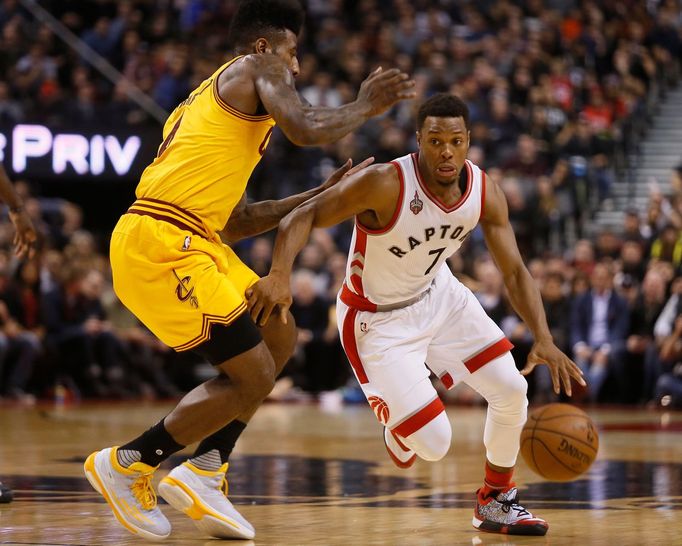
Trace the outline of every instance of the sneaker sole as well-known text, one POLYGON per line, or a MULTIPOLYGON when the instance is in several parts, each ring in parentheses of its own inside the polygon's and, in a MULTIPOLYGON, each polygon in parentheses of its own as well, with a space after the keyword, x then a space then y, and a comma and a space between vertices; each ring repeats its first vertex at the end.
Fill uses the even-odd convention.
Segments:
POLYGON ((164 500, 174 508, 190 517, 198 529, 204 533, 213 537, 220 538, 254 539, 256 533, 235 521, 217 512, 202 502, 195 492, 184 483, 168 475, 159 483, 158 491, 164 500))
POLYGON ((507 525, 494 522, 487 520, 480 520, 474 516, 472 520, 472 524, 475 528, 485 532, 501 534, 514 535, 539 536, 544 536, 548 530, 548 525, 545 523, 507 525))
POLYGON ((109 506, 118 522, 131 533, 138 535, 146 539, 155 541, 162 540, 168 537, 170 533, 163 535, 154 534, 144 529, 138 527, 124 519, 115 503, 112 502, 110 495, 103 482, 98 475, 95 463, 95 458, 98 451, 88 456, 84 464, 84 470, 86 478, 94 489, 103 496, 109 506))

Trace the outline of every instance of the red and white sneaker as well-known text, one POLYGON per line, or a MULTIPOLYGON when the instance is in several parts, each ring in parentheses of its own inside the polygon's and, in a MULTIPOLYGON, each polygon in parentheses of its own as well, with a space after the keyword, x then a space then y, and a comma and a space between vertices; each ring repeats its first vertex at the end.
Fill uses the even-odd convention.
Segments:
POLYGON ((388 453, 395 465, 402 469, 406 469, 412 466, 416 459, 416 453, 408 448, 386 427, 384 427, 384 442, 388 453))
POLYGON ((515 535, 526 535, 543 536, 547 533, 548 525, 546 521, 533 515, 522 506, 518 504, 518 491, 512 483, 506 490, 499 492, 494 492, 484 499, 477 490, 477 504, 472 522, 475 528, 488 532, 515 535))

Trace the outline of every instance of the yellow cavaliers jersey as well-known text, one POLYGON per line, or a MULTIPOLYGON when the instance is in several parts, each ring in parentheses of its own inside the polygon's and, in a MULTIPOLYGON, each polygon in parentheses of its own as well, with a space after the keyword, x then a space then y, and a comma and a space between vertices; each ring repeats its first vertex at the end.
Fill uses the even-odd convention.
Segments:
POLYGON ((162 142, 156 158, 144 171, 136 190, 137 198, 158 199, 175 205, 200 217, 209 231, 214 232, 223 228, 244 192, 250 175, 262 156, 269 141, 275 122, 270 115, 247 115, 226 104, 219 96, 217 84, 220 73, 241 57, 237 57, 222 66, 174 110, 164 125, 162 142))

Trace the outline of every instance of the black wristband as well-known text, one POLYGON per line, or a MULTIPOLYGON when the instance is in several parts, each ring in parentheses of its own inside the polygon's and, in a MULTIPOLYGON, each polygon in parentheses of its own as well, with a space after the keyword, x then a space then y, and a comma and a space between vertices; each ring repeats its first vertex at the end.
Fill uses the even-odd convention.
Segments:
POLYGON ((9 207, 9 211, 13 213, 19 213, 23 211, 24 209, 23 205, 20 205, 16 207, 9 207))

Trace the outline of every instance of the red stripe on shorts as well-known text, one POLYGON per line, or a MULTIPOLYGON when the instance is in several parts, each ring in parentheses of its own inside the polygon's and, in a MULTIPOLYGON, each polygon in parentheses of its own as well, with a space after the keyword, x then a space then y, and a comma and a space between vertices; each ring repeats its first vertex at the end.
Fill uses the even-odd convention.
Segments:
POLYGON ((489 362, 505 353, 506 352, 511 350, 514 346, 507 338, 503 338, 484 349, 480 352, 467 360, 464 361, 465 367, 472 373, 476 371, 489 362))
POLYGON ((444 406, 440 398, 436 397, 432 401, 417 412, 398 425, 391 429, 393 433, 404 438, 409 436, 420 429, 444 411, 444 406))
POLYGON ((365 384, 369 382, 359 355, 355 335, 355 320, 358 310, 350 307, 344 319, 342 332, 343 340, 343 346, 349 361, 356 374, 358 380, 361 384, 365 384))

